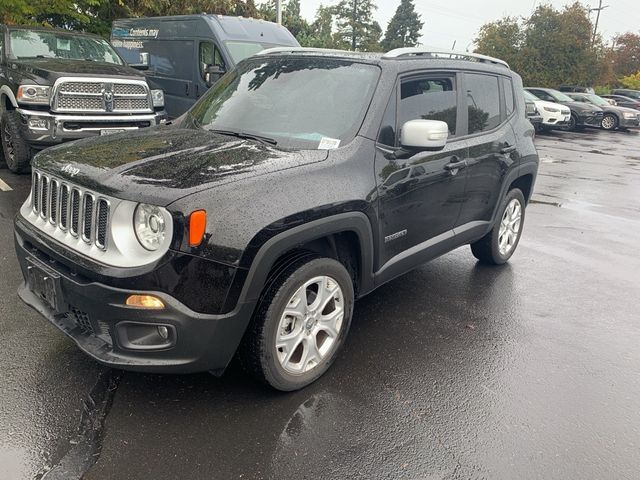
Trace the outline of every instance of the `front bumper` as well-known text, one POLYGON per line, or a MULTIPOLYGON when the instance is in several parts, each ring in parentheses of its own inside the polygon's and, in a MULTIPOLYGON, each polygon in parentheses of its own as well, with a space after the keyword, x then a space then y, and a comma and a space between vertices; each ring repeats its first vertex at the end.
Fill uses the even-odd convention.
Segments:
POLYGON ((619 123, 619 127, 622 128, 635 128, 640 126, 640 112, 636 117, 632 118, 629 118, 621 117, 619 123))
POLYGON ((234 310, 226 314, 214 315, 195 312, 170 295, 163 292, 118 288, 102 283, 71 270, 68 266, 36 247, 31 238, 25 239, 16 231, 15 237, 16 251, 24 279, 18 293, 22 300, 41 314, 76 343, 80 349, 97 361, 108 366, 129 370, 162 373, 186 373, 204 371, 222 373, 232 358, 253 313, 254 303, 239 303, 234 310), (156 296, 163 301, 165 308, 158 311, 126 306, 126 298, 133 294, 147 294, 156 296), (131 338, 142 328, 155 333, 158 326, 166 326, 170 336, 165 343, 137 344, 131 338), (53 294, 42 295, 42 287, 34 277, 33 268, 45 273, 51 280, 53 294))
POLYGON ((544 112, 542 122, 543 126, 551 128, 558 127, 565 127, 569 124, 570 116, 570 112, 565 113, 559 112, 544 112))
POLYGON ((21 115, 23 126, 22 135, 27 142, 38 149, 64 142, 102 134, 112 131, 118 131, 137 130, 141 128, 158 125, 167 121, 167 114, 164 110, 146 114, 119 115, 103 114, 99 115, 59 114, 53 114, 49 112, 18 108, 17 112, 21 115), (40 125, 32 125, 36 122, 40 125))

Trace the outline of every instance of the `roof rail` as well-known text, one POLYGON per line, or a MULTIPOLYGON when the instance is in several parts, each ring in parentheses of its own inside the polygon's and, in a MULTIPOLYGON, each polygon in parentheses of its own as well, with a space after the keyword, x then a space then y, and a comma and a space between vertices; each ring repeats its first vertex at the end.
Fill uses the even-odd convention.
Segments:
POLYGON ((411 56, 429 56, 433 58, 447 58, 441 56, 447 56, 451 59, 455 59, 459 58, 464 59, 471 59, 486 63, 498 64, 510 68, 507 62, 493 57, 475 53, 438 50, 425 47, 406 47, 392 50, 384 54, 382 58, 395 58, 411 56))
POLYGON ((266 55, 280 53, 302 53, 306 52, 327 53, 354 53, 349 51, 334 49, 315 48, 305 47, 273 47, 260 51, 254 55, 266 55))

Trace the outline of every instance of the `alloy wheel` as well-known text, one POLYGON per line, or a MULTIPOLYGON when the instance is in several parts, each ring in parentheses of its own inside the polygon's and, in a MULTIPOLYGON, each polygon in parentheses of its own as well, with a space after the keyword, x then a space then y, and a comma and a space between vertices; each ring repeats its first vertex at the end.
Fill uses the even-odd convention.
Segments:
POLYGON ((610 115, 606 115, 603 119, 601 125, 603 129, 608 130, 613 130, 615 127, 616 121, 614 117, 610 115))
POLYGON ((344 319, 344 293, 336 280, 328 276, 318 276, 307 281, 294 293, 287 303, 277 328, 275 345, 277 358, 282 368, 288 373, 296 375, 307 373, 330 355, 337 343, 344 319))
POLYGON ((520 233, 522 214, 522 206, 519 200, 515 198, 508 203, 503 214, 499 230, 498 241, 498 245, 499 253, 504 256, 508 255, 514 247, 518 239, 520 233))

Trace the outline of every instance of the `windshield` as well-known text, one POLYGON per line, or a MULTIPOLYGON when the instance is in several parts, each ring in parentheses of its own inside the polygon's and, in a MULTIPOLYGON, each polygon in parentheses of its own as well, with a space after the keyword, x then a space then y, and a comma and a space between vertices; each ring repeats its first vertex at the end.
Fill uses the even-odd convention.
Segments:
POLYGON ((589 101, 591 103, 598 106, 610 106, 609 102, 608 102, 604 99, 594 94, 585 95, 585 96, 589 101))
POLYGON ((523 89, 524 97, 526 100, 536 102, 534 101, 539 101, 539 98, 534 95, 528 91, 523 89))
POLYGON ((572 102, 576 101, 567 95, 561 92, 553 90, 554 91, 548 91, 549 95, 551 95, 556 101, 561 102, 572 102))
POLYGON ((121 60, 109 44, 104 40, 97 38, 45 31, 19 29, 10 32, 10 47, 11 57, 15 59, 34 58, 54 58, 84 60, 117 64, 122 64, 121 60))
POLYGON ((378 67, 346 60, 326 58, 278 58, 256 57, 245 61, 218 81, 190 111, 190 116, 197 125, 207 130, 218 130, 255 135, 272 138, 282 147, 297 148, 334 148, 349 141, 354 137, 362 122, 376 86, 380 71, 378 67))

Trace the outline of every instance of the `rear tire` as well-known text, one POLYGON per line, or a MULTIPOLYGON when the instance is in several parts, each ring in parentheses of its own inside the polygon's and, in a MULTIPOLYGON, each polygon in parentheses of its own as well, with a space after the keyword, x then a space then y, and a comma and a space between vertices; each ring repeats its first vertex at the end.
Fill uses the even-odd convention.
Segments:
POLYGON ((32 149, 22 137, 21 132, 22 127, 21 123, 20 116, 16 111, 5 111, 0 120, 0 138, 5 162, 10 171, 17 173, 24 173, 29 171, 32 154, 32 149))
POLYGON ((474 256, 482 263, 496 265, 504 264, 510 259, 516 249, 522 234, 525 216, 525 199, 521 190, 514 188, 508 192, 501 204, 498 214, 496 223, 490 232, 479 240, 471 244, 471 249, 474 256))
POLYGON ((570 116, 569 122, 567 128, 570 131, 577 131, 577 120, 576 116, 572 113, 570 116))
POLYGON ((238 360, 245 370, 258 380, 278 390, 291 391, 300 389, 312 383, 325 373, 335 359, 343 344, 349 329, 353 311, 354 293, 352 279, 343 265, 337 261, 329 258, 306 258, 295 261, 270 282, 262 296, 253 318, 244 336, 238 352, 238 360))

